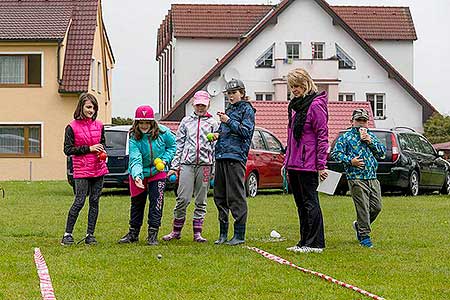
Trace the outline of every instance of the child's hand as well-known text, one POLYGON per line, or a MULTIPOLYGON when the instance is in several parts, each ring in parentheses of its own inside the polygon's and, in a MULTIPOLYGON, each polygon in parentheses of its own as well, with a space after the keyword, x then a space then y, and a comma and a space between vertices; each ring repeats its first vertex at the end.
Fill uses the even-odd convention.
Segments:
POLYGON ((213 133, 212 135, 211 142, 218 140, 219 136, 219 133, 213 133))
POLYGON ((228 115, 227 115, 223 112, 218 112, 217 115, 218 115, 221 122, 226 123, 227 123, 229 119, 230 119, 228 115))
POLYGON ((167 177, 171 177, 170 176, 175 174, 176 176, 177 172, 178 171, 173 170, 169 170, 167 174, 167 177))
POLYGON ((353 166, 354 166, 358 168, 363 169, 365 165, 363 159, 359 158, 359 156, 356 157, 351 160, 352 167, 353 166))
POLYGON ((104 151, 104 148, 102 144, 96 144, 94 145, 89 147, 91 153, 92 152, 100 152, 104 151))
POLYGON ((140 177, 136 177, 134 181, 135 181, 135 184, 138 188, 145 189, 144 185, 143 184, 142 179, 140 177))

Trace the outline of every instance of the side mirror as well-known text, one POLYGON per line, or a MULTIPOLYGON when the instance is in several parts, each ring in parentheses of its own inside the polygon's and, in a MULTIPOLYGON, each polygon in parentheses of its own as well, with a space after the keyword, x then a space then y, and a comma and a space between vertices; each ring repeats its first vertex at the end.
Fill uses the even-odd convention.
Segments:
POLYGON ((286 154, 287 150, 287 145, 285 148, 284 146, 281 150, 281 153, 284 154, 286 154))
POLYGON ((446 153, 442 150, 439 150, 437 153, 438 157, 439 157, 443 158, 445 154, 446 153))

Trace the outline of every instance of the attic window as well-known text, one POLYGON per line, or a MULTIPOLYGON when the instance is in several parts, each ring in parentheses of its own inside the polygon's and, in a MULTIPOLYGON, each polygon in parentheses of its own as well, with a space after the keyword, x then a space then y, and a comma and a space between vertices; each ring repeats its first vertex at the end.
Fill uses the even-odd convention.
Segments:
POLYGON ((42 66, 41 61, 41 54, 26 54, 22 55, 0 55, 0 86, 5 87, 28 86, 41 86, 41 74, 42 74, 41 70, 42 66))
POLYGON ((339 46, 336 43, 336 55, 338 59, 339 63, 339 69, 356 69, 356 65, 354 60, 339 46))
POLYGON ((272 44, 272 46, 263 53, 256 61, 256 67, 259 68, 270 68, 274 66, 273 51, 274 53, 274 44, 272 44))

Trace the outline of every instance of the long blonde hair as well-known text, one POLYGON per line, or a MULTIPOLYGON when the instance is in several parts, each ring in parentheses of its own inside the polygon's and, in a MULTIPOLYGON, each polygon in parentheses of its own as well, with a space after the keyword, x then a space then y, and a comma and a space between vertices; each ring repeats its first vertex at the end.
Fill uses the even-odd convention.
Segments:
MULTIPOLYGON (((309 94, 312 92, 318 92, 318 89, 316 85, 307 71, 301 68, 297 68, 290 71, 287 76, 287 80, 289 87, 299 86, 303 88, 305 90, 305 94, 301 96, 303 96, 309 94)), ((294 96, 291 91, 290 95, 291 99, 295 97, 294 96)))

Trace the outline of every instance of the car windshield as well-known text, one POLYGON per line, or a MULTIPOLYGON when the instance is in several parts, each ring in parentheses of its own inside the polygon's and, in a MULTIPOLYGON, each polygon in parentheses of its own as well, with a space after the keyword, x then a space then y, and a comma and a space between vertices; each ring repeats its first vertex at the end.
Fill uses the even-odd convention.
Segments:
POLYGON ((127 139, 127 132, 125 131, 120 131, 106 130, 105 132, 106 146, 107 149, 117 150, 121 150, 125 151, 126 147, 127 139))

